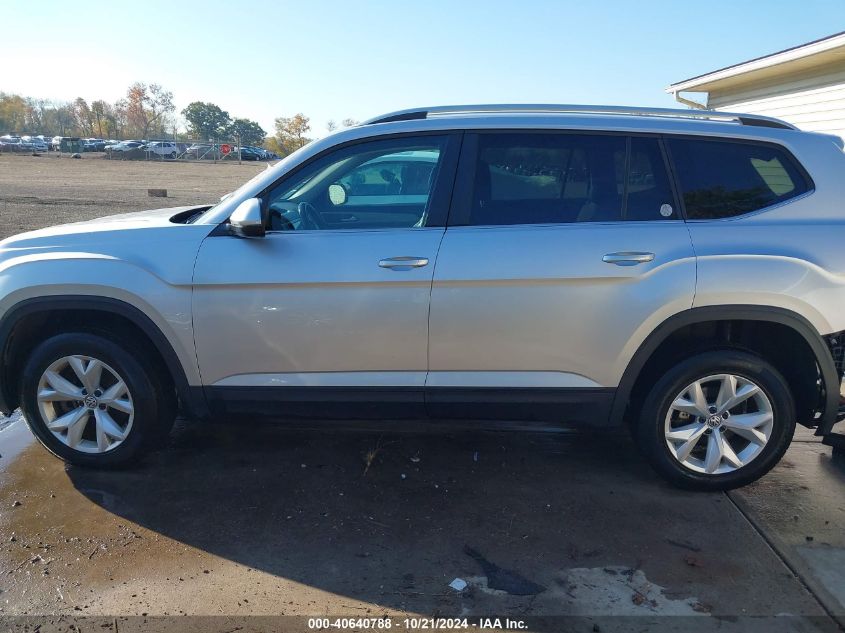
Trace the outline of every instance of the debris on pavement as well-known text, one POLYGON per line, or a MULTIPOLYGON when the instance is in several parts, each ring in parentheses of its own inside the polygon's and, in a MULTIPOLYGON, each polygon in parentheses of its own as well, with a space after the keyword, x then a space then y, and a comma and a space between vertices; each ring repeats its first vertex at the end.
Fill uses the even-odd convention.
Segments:
POLYGON ((478 563, 486 577, 488 589, 503 591, 511 595, 523 596, 530 595, 536 595, 545 591, 546 587, 533 582, 515 572, 502 568, 486 559, 476 550, 466 545, 463 552, 472 558, 478 563))
POLYGON ((465 580, 456 577, 449 585, 450 587, 459 592, 464 590, 468 584, 465 580))
POLYGON ((684 557, 684 561, 688 566, 693 567, 702 567, 701 561, 696 556, 688 555, 684 557))
POLYGON ((683 548, 693 552, 700 552, 701 548, 685 540, 677 540, 670 538, 666 538, 666 542, 677 547, 683 548))

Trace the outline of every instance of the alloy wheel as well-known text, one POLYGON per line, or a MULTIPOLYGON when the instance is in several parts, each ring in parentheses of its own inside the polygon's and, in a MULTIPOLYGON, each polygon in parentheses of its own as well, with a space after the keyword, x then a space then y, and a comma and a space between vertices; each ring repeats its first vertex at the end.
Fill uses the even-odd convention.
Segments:
POLYGON ((747 378, 733 374, 716 374, 701 378, 684 388, 671 402, 665 420, 664 431, 666 443, 673 457, 686 468, 696 472, 711 475, 729 473, 743 467, 760 455, 772 435, 774 416, 771 400, 759 386, 747 378))
POLYGON ((47 429, 62 443, 75 450, 86 453, 102 453, 113 450, 127 438, 131 430, 134 417, 133 399, 125 382, 115 370, 101 360, 88 356, 74 355, 60 358, 54 362, 43 372, 37 387, 38 410, 47 429))

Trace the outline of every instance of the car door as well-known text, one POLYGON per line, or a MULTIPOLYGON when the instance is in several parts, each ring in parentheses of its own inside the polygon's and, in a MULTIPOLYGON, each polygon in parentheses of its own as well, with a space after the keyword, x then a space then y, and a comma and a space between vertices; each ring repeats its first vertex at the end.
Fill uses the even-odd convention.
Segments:
POLYGON ((287 174, 262 195, 268 230, 265 237, 252 239, 236 238, 223 230, 203 241, 195 268, 193 310, 198 360, 205 388, 213 407, 231 412, 255 412, 282 415, 312 414, 345 417, 383 415, 415 417, 423 413, 423 388, 427 369, 428 309, 434 264, 443 233, 460 140, 458 135, 438 134, 393 137, 354 143, 328 152, 287 174), (422 152, 434 162, 431 177, 422 188, 399 173, 389 189, 377 170, 368 172, 371 186, 365 206, 349 191, 348 178, 370 163, 402 160, 422 152))
POLYGON ((427 402, 431 416, 535 419, 594 423, 606 420, 615 390, 629 359, 648 333, 669 315, 691 307, 695 286, 695 259, 687 226, 680 217, 661 142, 658 137, 576 132, 490 132, 466 135, 450 219, 439 254, 432 288, 427 402))

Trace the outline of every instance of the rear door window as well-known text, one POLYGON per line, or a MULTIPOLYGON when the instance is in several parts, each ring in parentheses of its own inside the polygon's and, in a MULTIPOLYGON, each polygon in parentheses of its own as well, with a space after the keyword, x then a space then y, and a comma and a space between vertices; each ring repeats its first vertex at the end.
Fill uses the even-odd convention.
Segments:
POLYGON ((663 154, 656 138, 632 137, 630 141, 629 163, 627 169, 626 203, 623 213, 625 221, 647 221, 663 219, 678 219, 679 216, 674 208, 674 202, 671 184, 663 154))
POLYGON ((534 133, 480 133, 468 218, 456 218, 456 224, 496 225, 659 220, 676 218, 669 178, 658 139, 605 134, 534 133))
POLYGON ((692 220, 729 218, 760 210, 803 194, 811 189, 811 184, 798 167, 794 158, 784 149, 772 144, 703 139, 669 138, 667 142, 679 182, 687 217, 692 220))

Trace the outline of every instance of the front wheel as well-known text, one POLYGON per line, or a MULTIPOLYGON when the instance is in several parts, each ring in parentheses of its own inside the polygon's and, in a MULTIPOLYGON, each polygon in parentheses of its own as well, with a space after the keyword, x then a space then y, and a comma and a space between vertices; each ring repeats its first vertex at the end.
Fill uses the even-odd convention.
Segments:
POLYGON ((131 462, 162 441, 175 416, 175 401, 173 395, 156 371, 156 365, 142 350, 128 349, 105 337, 83 332, 57 335, 45 341, 34 350, 22 373, 21 406, 28 425, 40 442, 55 455, 73 464, 98 467, 113 467, 131 462))
POLYGON ((766 474, 782 457, 793 437, 795 426, 795 406, 788 384, 773 366, 758 356, 741 351, 723 350, 697 355, 670 369, 654 386, 644 401, 635 435, 642 452, 657 471, 672 483, 685 488, 708 491, 732 489, 752 482, 766 474))

